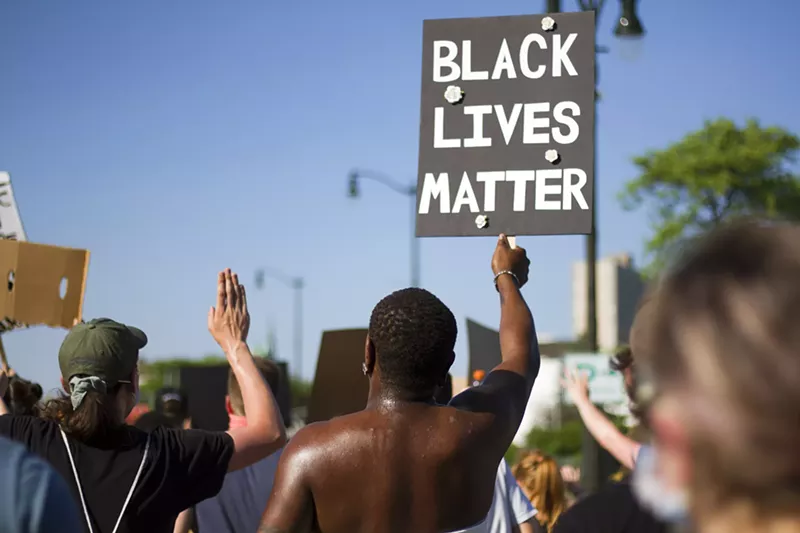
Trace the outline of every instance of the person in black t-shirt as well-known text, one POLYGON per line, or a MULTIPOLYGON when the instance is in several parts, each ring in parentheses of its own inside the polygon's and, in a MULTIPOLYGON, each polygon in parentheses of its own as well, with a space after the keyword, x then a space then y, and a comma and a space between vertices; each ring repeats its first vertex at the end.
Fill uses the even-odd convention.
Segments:
POLYGON ((153 411, 142 414, 135 422, 133 426, 145 432, 151 432, 160 427, 175 429, 184 429, 182 420, 171 417, 159 412, 153 411))
POLYGON ((627 479, 620 482, 605 485, 597 492, 588 496, 577 502, 560 516, 553 529, 552 533, 668 533, 667 526, 654 518, 652 514, 640 506, 627 479))
POLYGON ((246 341, 249 324, 245 293, 236 275, 227 270, 219 274, 217 305, 209 311, 208 324, 211 334, 223 349, 240 384, 247 411, 248 426, 223 432, 158 428, 149 433, 125 425, 124 420, 138 401, 138 353, 148 340, 142 331, 108 319, 98 319, 78 324, 69 331, 58 353, 64 389, 69 395, 51 401, 45 406, 42 419, 8 414, 4 403, 0 405, 0 435, 22 442, 30 450, 47 459, 67 481, 84 516, 86 530, 90 533, 170 532, 179 512, 218 493, 227 472, 245 467, 273 453, 285 444, 285 432, 276 402, 256 368, 246 341))

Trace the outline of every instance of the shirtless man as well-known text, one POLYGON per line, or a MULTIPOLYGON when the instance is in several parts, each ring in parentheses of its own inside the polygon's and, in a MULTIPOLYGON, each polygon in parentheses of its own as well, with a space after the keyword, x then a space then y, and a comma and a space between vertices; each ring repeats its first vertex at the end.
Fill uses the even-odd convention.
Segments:
POLYGON ((526 283, 530 263, 523 248, 511 248, 505 236, 501 235, 491 261, 501 306, 500 341, 503 361, 480 384, 456 396, 447 406, 436 405, 433 398, 438 386, 443 384, 453 360, 457 328, 453 314, 439 299, 423 289, 405 289, 392 294, 380 301, 371 314, 363 370, 371 383, 367 404, 363 411, 305 427, 285 447, 259 533, 439 533, 457 531, 480 531, 492 501, 497 469, 519 426, 541 361, 531 312, 518 290, 526 283))

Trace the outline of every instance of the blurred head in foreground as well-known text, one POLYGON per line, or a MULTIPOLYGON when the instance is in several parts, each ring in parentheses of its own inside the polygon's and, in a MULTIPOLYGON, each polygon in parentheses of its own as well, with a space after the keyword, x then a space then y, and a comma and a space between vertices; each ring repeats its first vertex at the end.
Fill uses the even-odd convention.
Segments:
POLYGON ((665 488, 685 496, 697 531, 800 531, 800 317, 800 228, 791 225, 750 222, 725 225, 698 240, 675 266, 666 273, 653 294, 646 326, 641 329, 638 348, 633 351, 646 379, 639 386, 638 400, 645 402, 655 442, 656 470, 665 488))
POLYGON ((512 466, 512 471, 526 495, 537 510, 537 519, 541 525, 550 530, 566 507, 566 497, 564 483, 557 462, 551 457, 538 450, 524 452, 520 457, 516 465, 512 466))

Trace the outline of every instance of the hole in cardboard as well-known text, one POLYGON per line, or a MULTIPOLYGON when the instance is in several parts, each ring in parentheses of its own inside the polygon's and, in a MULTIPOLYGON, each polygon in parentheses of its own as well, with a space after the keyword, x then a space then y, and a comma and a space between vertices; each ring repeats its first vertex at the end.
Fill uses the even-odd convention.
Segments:
POLYGON ((13 270, 10 270, 7 277, 7 281, 8 291, 10 292, 13 290, 15 282, 15 274, 13 270))
POLYGON ((61 279, 61 280, 59 288, 59 294, 62 301, 65 297, 67 293, 68 287, 68 281, 66 277, 65 277, 61 279))

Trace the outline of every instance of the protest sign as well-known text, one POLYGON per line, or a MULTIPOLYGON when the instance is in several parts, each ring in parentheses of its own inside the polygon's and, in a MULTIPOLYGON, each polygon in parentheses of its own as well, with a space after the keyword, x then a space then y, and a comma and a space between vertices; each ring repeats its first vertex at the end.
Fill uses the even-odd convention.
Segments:
MULTIPOLYGON (((609 356, 604 354, 567 354, 564 358, 564 366, 572 373, 581 373, 587 376, 591 401, 596 404, 621 404, 626 402, 627 398, 621 373, 611 370, 609 356)), ((570 396, 566 394, 565 403, 571 403, 570 396)))
POLYGON ((89 256, 88 250, 66 248, 0 238, 0 274, 5 282, 0 290, 0 332, 26 325, 40 324, 55 327, 71 328, 81 318, 89 256))
POLYGON ((502 362, 502 356, 500 350, 499 331, 488 327, 487 327, 467 318, 467 332, 469 356, 468 361, 468 374, 470 385, 473 385, 476 377, 476 373, 483 373, 484 377, 498 365, 502 362))
POLYGON ((10 176, 7 172, 0 172, 0 239, 11 239, 21 241, 25 241, 26 237, 17 205, 15 200, 11 183, 10 176))
POLYGON ((416 236, 433 236, 536 235, 583 234, 591 232, 593 197, 595 58, 595 13, 590 12, 486 18, 430 20, 424 21, 416 236))
POLYGON ((311 423, 330 420, 335 417, 358 412, 365 408, 369 391, 369 379, 361 372, 368 329, 349 329, 323 332, 314 380, 308 407, 306 422, 311 423))

